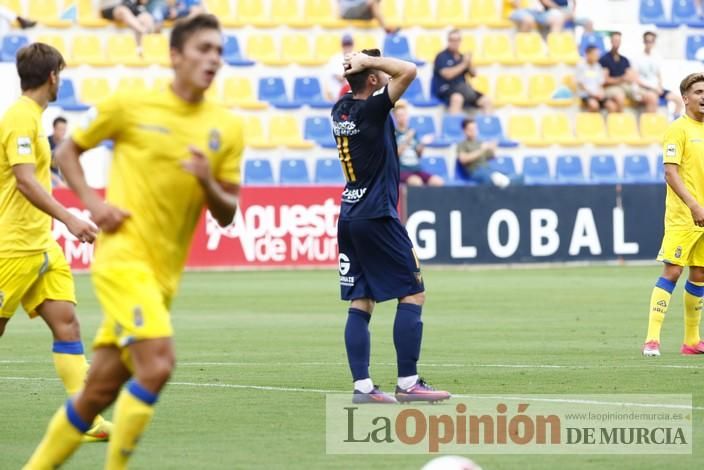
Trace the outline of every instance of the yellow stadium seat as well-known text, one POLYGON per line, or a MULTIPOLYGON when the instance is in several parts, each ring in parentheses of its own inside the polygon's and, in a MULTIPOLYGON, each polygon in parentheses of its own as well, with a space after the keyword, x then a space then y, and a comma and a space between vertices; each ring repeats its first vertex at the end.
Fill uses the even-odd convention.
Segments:
POLYGON ((320 34, 315 37, 315 55, 316 59, 326 62, 330 60, 334 56, 341 53, 341 38, 338 34, 330 33, 320 34))
POLYGON ((107 79, 101 77, 99 78, 90 78, 84 79, 81 83, 81 87, 79 95, 81 101, 88 104, 92 105, 96 104, 110 95, 111 89, 107 79))
POLYGON ((76 2, 78 24, 83 27, 92 28, 103 28, 111 24, 111 22, 99 16, 99 12, 97 8, 93 3, 92 0, 75 0, 76 2))
POLYGON ((142 54, 144 62, 148 64, 153 64, 165 66, 169 66, 170 64, 169 46, 167 36, 160 34, 151 34, 143 36, 142 40, 142 54))
POLYGON ((461 28, 471 27, 473 24, 469 19, 465 7, 466 2, 455 0, 437 0, 436 11, 436 20, 438 24, 461 28))
POLYGON ((0 0, 0 5, 4 6, 11 10, 18 15, 23 15, 24 11, 21 4, 20 0, 0 0))
POLYGON ((73 37, 72 46, 72 62, 78 65, 84 64, 98 67, 112 65, 106 58, 101 39, 98 35, 88 34, 80 34, 73 37))
POLYGON ((363 33, 359 34, 354 34, 354 44, 355 50, 379 48, 379 43, 377 38, 374 34, 363 33))
POLYGON ((71 64, 71 60, 63 35, 55 34, 42 34, 35 38, 36 42, 39 42, 47 44, 53 47, 59 51, 64 58, 65 62, 70 65, 71 64))
POLYGON ((259 0, 236 0, 236 18, 240 25, 251 25, 251 26, 268 28, 276 26, 276 25, 267 14, 266 9, 266 2, 259 0))
POLYGON ((244 118, 244 137, 246 146, 259 149, 269 149, 274 148, 277 146, 270 142, 265 134, 263 125, 260 117, 251 115, 244 118))
POLYGON ((438 53, 444 49, 442 36, 438 34, 427 33, 425 34, 420 34, 416 37, 415 46, 415 56, 420 59, 432 64, 433 64, 438 53))
POLYGON ((109 62, 113 65, 142 66, 146 63, 137 55, 137 45, 134 35, 130 34, 113 34, 108 37, 107 42, 107 57, 109 62))
POLYGON ((305 28, 309 28, 314 25, 308 19, 304 19, 302 11, 297 1, 285 0, 271 0, 271 19, 274 24, 281 25, 287 25, 292 27, 305 28))
POLYGON ((303 140, 299 120, 295 115, 289 114, 279 114, 271 117, 269 124, 269 129, 270 141, 276 145, 299 149, 310 149, 314 147, 314 142, 303 140))
POLYGON ((268 103, 260 101, 256 98, 254 88, 250 79, 246 77, 229 77, 224 80, 223 91, 223 105, 230 107, 239 107, 244 109, 261 110, 268 108, 268 103))
POLYGON ((526 146, 539 147, 543 147, 548 145, 541 137, 539 133, 537 124, 533 116, 529 114, 524 115, 510 115, 508 122, 508 127, 507 131, 509 139, 517 141, 526 146))
POLYGON ((208 12, 213 14, 218 17, 218 19, 223 26, 228 27, 242 26, 241 22, 237 19, 233 13, 230 0, 205 0, 205 5, 208 12))
POLYGON ((574 137, 570 122, 566 114, 562 113, 556 113, 543 116, 541 123, 542 136, 546 145, 576 146, 583 145, 583 140, 574 137))
POLYGON ((303 15, 307 22, 314 25, 319 25, 326 28, 339 28, 344 27, 345 22, 339 19, 335 8, 333 8, 333 0, 304 0, 303 15))
POLYGON ((492 96, 491 90, 490 83, 486 75, 478 75, 471 78, 470 81, 472 88, 481 93, 485 95, 492 96))
POLYGON ((312 48, 307 34, 286 34, 281 38, 282 48, 282 56, 291 62, 306 66, 317 66, 322 65, 328 61, 316 58, 313 48, 312 48))
POLYGON ((143 78, 138 76, 130 76, 119 79, 117 86, 117 91, 133 93, 143 93, 149 91, 143 78))
POLYGON ((527 98, 526 89, 523 79, 518 74, 502 74, 497 78, 495 96, 494 102, 496 106, 512 105, 519 106, 531 106, 536 104, 527 98))
MULTIPOLYGON (((403 19, 401 13, 401 9, 399 9, 398 4, 396 0, 383 0, 380 5, 382 14, 386 23, 391 26, 399 26, 403 24, 403 19)), ((406 0, 402 0, 405 9, 406 0)))
POLYGON ((506 65, 520 65, 521 63, 515 57, 510 37, 506 34, 498 33, 484 35, 480 57, 482 61, 486 61, 489 63, 498 63, 506 65))
POLYGON ((605 124, 601 114, 597 113, 580 112, 576 114, 575 128, 576 136, 586 143, 590 143, 599 146, 603 146, 614 145, 616 142, 612 139, 608 137, 605 124))
POLYGON ((552 74, 536 74, 538 75, 533 75, 529 78, 528 93, 528 98, 535 104, 544 104, 557 107, 565 107, 572 106, 575 102, 574 98, 558 99, 553 99, 552 97, 557 89, 558 85, 556 80, 552 74))
POLYGON ((59 18, 59 11, 57 5, 57 0, 30 0, 28 16, 33 19, 46 26, 56 28, 67 28, 73 25, 73 22, 69 20, 64 20, 59 18))
POLYGON ((547 39, 547 43, 549 55, 551 58, 560 63, 565 63, 571 65, 575 65, 579 62, 580 58, 574 35, 571 31, 564 31, 566 32, 554 33, 549 33, 547 39))
POLYGON ((634 146, 647 146, 651 143, 641 138, 639 133, 636 120, 634 115, 629 113, 609 113, 607 116, 607 128, 608 134, 613 141, 617 143, 623 143, 634 146))
POLYGON ((517 33, 515 37, 515 47, 517 60, 522 63, 530 63, 536 65, 553 65, 558 62, 554 59, 547 56, 545 45, 542 38, 538 32, 529 32, 527 33, 517 33))
POLYGON ((432 1, 426 0, 404 0, 404 25, 408 27, 415 26, 420 26, 426 28, 436 28, 446 26, 436 21, 432 1))
MULTIPOLYGON (((474 54, 478 52, 477 50, 476 39, 473 34, 463 34, 461 38, 460 48, 460 52, 464 54, 470 52, 474 54)), ((439 52, 446 47, 444 45, 437 51, 439 52)))
POLYGON ((249 36, 247 43, 247 56, 252 59, 267 65, 278 66, 287 65, 290 61, 282 59, 279 50, 278 44, 275 43, 273 34, 254 34, 249 36))
POLYGON ((640 117, 640 132, 643 139, 649 143, 653 143, 657 144, 661 142, 665 131, 669 124, 666 115, 659 113, 642 113, 640 117))
POLYGON ((487 26, 493 28, 508 28, 512 26, 511 22, 501 17, 497 8, 497 2, 494 0, 472 0, 470 4, 469 17, 469 25, 474 27, 483 26, 487 26))

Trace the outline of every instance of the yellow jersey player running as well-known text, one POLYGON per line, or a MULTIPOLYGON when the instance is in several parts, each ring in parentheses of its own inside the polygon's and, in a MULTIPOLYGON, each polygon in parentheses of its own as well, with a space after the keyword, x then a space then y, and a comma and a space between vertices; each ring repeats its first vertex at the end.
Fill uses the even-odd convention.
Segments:
POLYGON ((218 21, 213 15, 202 14, 175 23, 170 39, 170 54, 175 76, 171 85, 163 90, 145 94, 118 93, 98 105, 92 122, 61 144, 57 151, 58 163, 69 185, 82 200, 101 229, 92 266, 92 282, 105 317, 94 342, 95 354, 85 387, 82 392, 59 409, 50 422, 44 438, 26 465, 25 469, 53 469, 65 462, 80 444, 80 435, 93 418, 117 398, 114 413, 114 426, 107 452, 105 469, 126 469, 128 460, 153 414, 153 406, 169 378, 175 363, 169 307, 178 285, 196 224, 205 204, 220 225, 227 226, 237 210, 243 135, 241 122, 225 108, 205 100, 204 94, 213 81, 222 61, 222 35, 218 21), (106 139, 114 139, 114 156, 109 176, 105 201, 87 185, 79 163, 79 154, 106 139))
POLYGON ((644 356, 660 356, 660 332, 673 290, 685 266, 689 266, 689 276, 684 287, 684 339, 680 350, 683 355, 704 354, 704 344, 701 340, 699 329, 704 291, 704 173, 704 83, 704 73, 694 73, 684 78, 679 86, 686 108, 686 113, 670 125, 665 133, 663 145, 663 157, 667 187, 665 215, 665 231, 661 249, 657 259, 664 263, 663 275, 658 279, 651 295, 649 322, 646 340, 642 350, 644 356))
MULTIPOLYGON (((69 396, 77 393, 83 385, 88 368, 80 336, 79 325, 75 310, 75 290, 70 268, 59 245, 52 237, 52 217, 64 223, 72 234, 83 242, 93 242, 98 229, 92 223, 79 219, 51 196, 50 149, 48 140, 42 129, 42 114, 48 103, 56 99, 61 71, 65 65, 62 55, 53 47, 40 43, 35 43, 18 50, 16 61, 23 96, 7 110, 0 123, 0 337, 20 304, 32 319, 39 316, 46 322, 53 334, 53 357, 55 367, 69 396)), ((109 437, 110 423, 97 416, 94 426, 85 429, 84 440, 105 440, 109 437)))

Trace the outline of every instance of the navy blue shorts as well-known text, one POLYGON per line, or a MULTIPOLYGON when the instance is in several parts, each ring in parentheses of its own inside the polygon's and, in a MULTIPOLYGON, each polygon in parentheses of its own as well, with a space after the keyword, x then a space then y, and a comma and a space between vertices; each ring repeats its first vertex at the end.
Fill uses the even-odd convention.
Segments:
POLYGON ((368 298, 378 302, 408 296, 424 291, 423 281, 418 260, 409 237, 405 228, 397 218, 387 218, 352 220, 338 220, 339 269, 342 301, 368 298))

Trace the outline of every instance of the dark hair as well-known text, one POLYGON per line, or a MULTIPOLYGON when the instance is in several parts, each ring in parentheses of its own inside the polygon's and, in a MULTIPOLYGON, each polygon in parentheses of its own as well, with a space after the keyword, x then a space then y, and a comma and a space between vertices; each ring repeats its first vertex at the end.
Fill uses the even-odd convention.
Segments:
POLYGON ((592 44, 593 45, 588 45, 585 49, 585 54, 587 54, 592 51, 594 50, 598 50, 599 48, 596 46, 592 44))
POLYGON ((652 36, 654 40, 657 36, 656 33, 655 33, 651 31, 648 31, 643 34, 643 40, 647 39, 649 37, 647 36, 652 36))
POLYGON ((23 47, 16 53, 16 65, 21 84, 22 91, 30 90, 38 88, 45 84, 49 79, 51 72, 59 73, 66 65, 61 53, 53 47, 43 43, 36 42, 23 47))
POLYGON ((471 118, 464 118, 461 123, 463 131, 469 124, 475 123, 475 120, 471 118))
MULTIPOLYGON (((363 92, 366 86, 367 78, 372 74, 376 72, 376 70, 372 68, 367 68, 357 73, 346 76, 353 94, 355 94, 363 92)), ((373 57, 380 57, 382 52, 378 49, 363 49, 360 53, 373 57)))
POLYGON ((53 120, 52 127, 54 127, 59 123, 67 124, 67 119, 62 116, 58 116, 53 120))
POLYGON ((699 82, 704 82, 704 73, 693 73, 688 75, 681 81, 680 86, 680 92, 683 97, 687 91, 688 92, 692 85, 699 82))
POLYGON ((211 29, 220 31, 220 24, 217 18, 211 14, 199 14, 192 17, 181 19, 176 21, 170 35, 170 48, 181 51, 187 40, 196 32, 205 29, 211 29))
POLYGON ((613 31, 610 33, 610 37, 617 36, 615 35, 619 36, 622 36, 622 33, 619 31, 613 31))

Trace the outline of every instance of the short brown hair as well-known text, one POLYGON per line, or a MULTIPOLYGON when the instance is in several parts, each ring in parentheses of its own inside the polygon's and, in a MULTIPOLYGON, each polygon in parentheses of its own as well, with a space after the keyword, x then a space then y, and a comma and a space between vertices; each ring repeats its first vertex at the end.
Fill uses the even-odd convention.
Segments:
POLYGON ((217 18, 211 14, 199 14, 192 17, 183 19, 176 21, 170 35, 170 48, 181 51, 186 41, 196 32, 205 29, 210 29, 220 31, 220 24, 217 18))
POLYGON ((700 82, 704 82, 704 73, 693 73, 688 75, 681 81, 680 86, 680 92, 683 97, 686 92, 690 89, 693 84, 700 82))
MULTIPOLYGON (((371 74, 375 73, 375 69, 368 68, 361 71, 347 76, 347 80, 353 93, 354 94, 361 93, 366 86, 367 79, 371 74)), ((382 52, 378 49, 363 49, 360 53, 373 57, 380 57, 382 52)))
POLYGON ((21 48, 17 53, 16 58, 16 66, 20 81, 22 91, 30 90, 38 88, 46 83, 49 79, 51 72, 59 73, 66 65, 64 59, 59 51, 51 46, 40 42, 36 42, 21 48))

